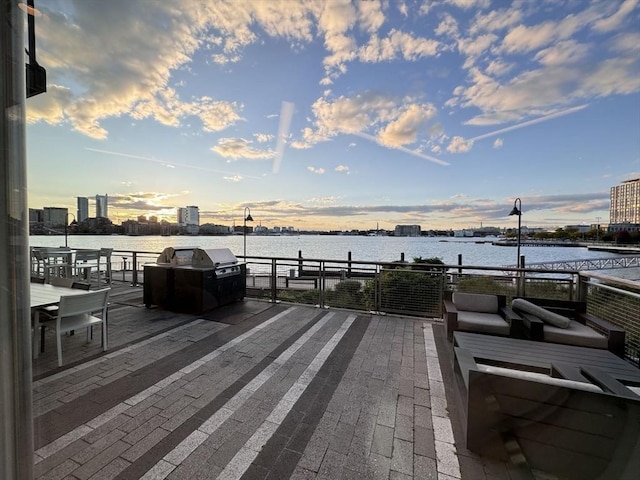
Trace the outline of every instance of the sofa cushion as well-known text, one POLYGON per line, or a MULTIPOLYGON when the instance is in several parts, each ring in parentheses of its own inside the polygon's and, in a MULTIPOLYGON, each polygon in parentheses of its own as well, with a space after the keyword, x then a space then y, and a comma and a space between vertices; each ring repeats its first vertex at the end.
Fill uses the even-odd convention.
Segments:
POLYGON ((508 336, 510 332, 510 326, 500 315, 489 313, 462 311, 458 311, 458 330, 508 336))
POLYGON ((499 307, 497 295, 475 294, 459 292, 454 292, 452 296, 452 300, 457 310, 487 313, 498 313, 499 307))
POLYGON ((579 322, 571 320, 568 328, 560 328, 553 325, 545 325, 543 330, 544 334, 544 340, 549 342, 573 345, 594 348, 608 349, 608 339, 603 335, 592 328, 579 322))
POLYGON ((571 320, 567 317, 557 314, 523 299, 517 298, 512 301, 512 309, 517 310, 534 315, 549 324, 561 328, 568 328, 570 324, 571 320))

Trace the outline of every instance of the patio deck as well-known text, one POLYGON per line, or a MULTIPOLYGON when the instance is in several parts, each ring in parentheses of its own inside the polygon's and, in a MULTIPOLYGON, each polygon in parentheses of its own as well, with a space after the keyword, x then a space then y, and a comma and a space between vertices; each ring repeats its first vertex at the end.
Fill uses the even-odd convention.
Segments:
POLYGON ((101 352, 99 331, 87 345, 83 331, 63 340, 63 368, 56 367, 55 340, 48 336, 46 351, 34 363, 34 398, 35 478, 51 479, 162 479, 206 478, 281 479, 496 479, 555 478, 514 464, 483 459, 461 447, 457 408, 454 402, 451 351, 440 322, 247 300, 196 317, 143 307, 142 289, 114 285, 109 314, 109 352, 101 352))

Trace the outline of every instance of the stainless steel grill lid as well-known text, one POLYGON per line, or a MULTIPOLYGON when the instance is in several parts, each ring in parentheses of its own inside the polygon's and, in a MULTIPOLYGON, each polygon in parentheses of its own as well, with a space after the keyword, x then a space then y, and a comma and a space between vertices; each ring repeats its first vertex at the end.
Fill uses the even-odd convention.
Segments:
POLYGON ((197 248, 193 250, 193 266, 200 267, 216 267, 216 268, 232 266, 238 264, 237 259, 230 249, 226 248, 205 249, 197 248))
POLYGON ((163 251, 159 256, 156 263, 178 265, 191 265, 193 261, 193 253, 196 247, 166 247, 163 251))

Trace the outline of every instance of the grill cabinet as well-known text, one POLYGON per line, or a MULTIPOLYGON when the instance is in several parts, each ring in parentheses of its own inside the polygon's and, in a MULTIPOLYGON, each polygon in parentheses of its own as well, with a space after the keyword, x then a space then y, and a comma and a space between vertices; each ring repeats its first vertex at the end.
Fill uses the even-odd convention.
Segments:
POLYGON ((243 299, 246 293, 246 264, 240 263, 229 249, 174 248, 169 246, 158 257, 157 263, 144 265, 144 302, 146 306, 157 305, 169 310, 183 313, 200 314, 223 305, 243 299))

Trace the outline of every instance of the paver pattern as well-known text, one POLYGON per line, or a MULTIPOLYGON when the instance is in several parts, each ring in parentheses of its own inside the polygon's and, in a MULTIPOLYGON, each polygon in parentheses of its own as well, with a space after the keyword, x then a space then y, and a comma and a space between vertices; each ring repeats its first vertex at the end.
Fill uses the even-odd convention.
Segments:
POLYGON ((35 477, 45 479, 289 479, 519 479, 527 476, 507 464, 481 459, 460 447, 459 426, 447 394, 451 386, 450 359, 439 322, 246 300, 220 309, 215 321, 142 307, 138 292, 114 293, 109 315, 110 351, 101 353, 99 333, 92 343, 84 344, 84 333, 64 339, 62 370, 55 367, 55 344, 48 339, 46 350, 34 365, 34 387, 35 477))

